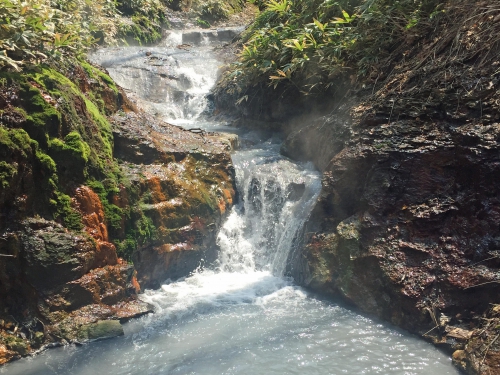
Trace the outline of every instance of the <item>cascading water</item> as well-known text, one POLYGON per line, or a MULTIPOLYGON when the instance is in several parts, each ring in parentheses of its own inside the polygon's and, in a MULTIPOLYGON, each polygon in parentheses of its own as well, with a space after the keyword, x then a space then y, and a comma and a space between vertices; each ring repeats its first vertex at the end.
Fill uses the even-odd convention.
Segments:
MULTIPOLYGON (((241 133, 243 147, 233 155, 241 201, 233 209, 218 236, 220 251, 217 263, 211 268, 201 269, 184 279, 166 282, 159 290, 148 290, 140 297, 156 307, 155 313, 125 324, 125 337, 93 343, 80 347, 70 346, 45 352, 37 357, 10 364, 0 369, 0 373, 17 374, 180 374, 385 374, 457 374, 448 357, 421 340, 357 314, 337 304, 310 295, 283 275, 286 262, 320 189, 320 175, 309 166, 295 164, 279 155, 280 139, 253 132, 241 133)), ((203 103, 203 81, 194 67, 198 65, 216 67, 218 63, 203 46, 202 52, 190 52, 192 71, 181 67, 180 59, 168 60, 176 52, 159 46, 139 51, 132 48, 99 52, 97 60, 106 65, 112 76, 125 86, 137 90, 145 105, 161 112, 161 116, 195 127, 225 128, 221 125, 198 120, 202 104, 195 105, 186 110, 172 107, 170 94, 180 88, 164 85, 162 91, 155 87, 155 95, 148 97, 148 87, 155 86, 154 80, 162 77, 156 68, 143 69, 136 59, 144 60, 145 52, 151 52, 150 57, 162 53, 169 66, 169 73, 180 78, 180 72, 186 76, 185 87, 193 87, 198 82, 198 89, 184 94, 192 103, 203 103), (133 67, 126 74, 123 63, 133 67)))

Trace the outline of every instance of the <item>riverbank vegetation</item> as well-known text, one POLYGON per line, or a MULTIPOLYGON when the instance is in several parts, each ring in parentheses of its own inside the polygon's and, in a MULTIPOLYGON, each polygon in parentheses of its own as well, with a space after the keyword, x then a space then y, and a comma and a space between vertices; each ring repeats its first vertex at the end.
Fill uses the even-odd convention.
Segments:
POLYGON ((445 2, 436 0, 370 0, 366 1, 354 0, 333 1, 329 0, 270 0, 256 2, 263 10, 244 35, 244 46, 239 59, 225 78, 234 84, 233 88, 243 93, 246 87, 266 82, 275 87, 284 84, 296 85, 303 93, 323 92, 337 83, 342 75, 367 77, 383 67, 387 59, 403 42, 416 37, 423 29, 435 26, 440 18, 446 16, 445 2))
POLYGON ((0 4, 0 67, 11 67, 18 71, 24 66, 35 65, 50 59, 61 59, 70 56, 80 55, 93 46, 100 44, 115 44, 126 41, 153 42, 161 38, 161 25, 165 18, 165 5, 159 0, 124 0, 120 1, 100 0, 93 1, 83 0, 34 0, 27 2, 16 0, 3 0, 0 4))

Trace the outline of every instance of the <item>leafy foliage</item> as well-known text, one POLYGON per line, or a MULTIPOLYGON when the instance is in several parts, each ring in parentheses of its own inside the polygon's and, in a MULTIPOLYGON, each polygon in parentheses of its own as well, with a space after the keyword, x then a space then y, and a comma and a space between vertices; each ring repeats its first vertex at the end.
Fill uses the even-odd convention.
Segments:
POLYGON ((217 0, 196 0, 191 3, 193 8, 200 16, 201 20, 211 22, 219 20, 227 19, 230 15, 236 12, 241 11, 244 5, 245 0, 231 0, 227 1, 217 0))
POLYGON ((160 0, 34 0, 27 1, 16 0, 0 0, 0 68, 7 66, 19 71, 23 65, 38 63, 49 58, 60 58, 69 54, 77 54, 98 43, 114 44, 121 37, 137 28, 141 31, 141 36, 147 36, 150 31, 156 31, 157 37, 161 36, 158 31, 164 16, 164 7, 160 0), (124 24, 120 12, 137 17, 142 21, 148 19, 147 27, 128 22, 124 24))
POLYGON ((440 1, 434 0, 337 0, 266 0, 266 7, 246 33, 244 37, 245 44, 241 53, 240 61, 235 65, 227 78, 236 83, 241 92, 246 86, 267 80, 275 87, 284 82, 294 84, 304 92, 323 91, 336 83, 338 76, 348 71, 357 70, 358 75, 366 75, 385 56, 390 53, 418 22, 429 22, 440 13, 440 1))

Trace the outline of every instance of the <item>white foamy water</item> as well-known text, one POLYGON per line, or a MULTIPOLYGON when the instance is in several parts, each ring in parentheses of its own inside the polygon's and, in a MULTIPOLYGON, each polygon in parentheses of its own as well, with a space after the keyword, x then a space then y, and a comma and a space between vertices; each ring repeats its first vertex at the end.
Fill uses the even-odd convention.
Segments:
POLYGON ((304 221, 319 190, 319 174, 285 160, 277 155, 277 140, 268 140, 234 155, 240 193, 244 201, 233 210, 219 235, 220 251, 219 261, 211 268, 197 271, 185 279, 165 283, 160 289, 147 291, 140 297, 155 306, 156 313, 125 324, 126 336, 77 347, 73 346, 50 350, 34 358, 16 362, 1 368, 0 373, 17 374, 70 374, 89 375, 98 373, 113 374, 204 374, 208 375, 235 374, 402 374, 458 374, 451 364, 450 358, 416 337, 357 314, 337 303, 318 298, 299 287, 283 275, 286 248, 293 247, 293 239, 304 221), (287 186, 303 183, 307 186, 300 197, 290 195, 287 186), (254 186, 260 180, 260 190, 254 186))
MULTIPOLYGON (((0 373, 29 375, 68 374, 84 375, 107 374, 221 375, 294 374, 307 375, 346 374, 395 374, 399 375, 458 374, 451 364, 450 358, 416 337, 358 314, 335 302, 320 298, 295 285, 292 280, 284 276, 287 259, 297 243, 303 225, 321 188, 320 175, 308 165, 297 165, 279 155, 279 139, 256 133, 241 133, 243 148, 233 154, 241 202, 233 209, 218 236, 220 251, 218 261, 211 267, 199 270, 182 280, 166 281, 159 290, 147 290, 140 298, 155 306, 156 312, 125 324, 125 336, 100 342, 49 350, 38 356, 13 363, 1 368, 0 373)), ((125 57, 139 53, 132 48, 112 54, 109 50, 104 53, 111 75, 143 90, 145 100, 151 98, 146 86, 141 87, 140 68, 127 72, 121 71, 125 57)), ((189 109, 190 117, 177 107, 178 119, 189 127, 218 127, 213 123, 199 123, 197 110, 189 109)), ((203 89, 186 84, 186 89, 198 101, 206 100, 203 89)), ((179 69, 192 81, 202 81, 197 72, 188 67, 179 69)), ((207 53, 201 66, 210 74, 208 67, 219 64, 207 53)), ((157 102, 165 115, 172 110, 167 102, 157 102)), ((147 77, 145 84, 157 87, 152 74, 147 77)), ((171 43, 179 43, 177 34, 171 43)), ((206 78, 207 86, 212 78, 206 78)))

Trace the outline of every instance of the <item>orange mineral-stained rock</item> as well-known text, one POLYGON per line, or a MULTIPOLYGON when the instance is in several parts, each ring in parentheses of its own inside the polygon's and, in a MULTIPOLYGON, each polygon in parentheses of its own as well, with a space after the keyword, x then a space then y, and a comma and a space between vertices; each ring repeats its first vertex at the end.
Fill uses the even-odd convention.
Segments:
POLYGON ((9 361, 14 357, 16 353, 7 349, 8 348, 4 345, 0 344, 0 365, 5 363, 9 361))
POLYGON ((112 243, 108 242, 108 232, 105 220, 104 210, 100 198, 93 190, 86 186, 82 186, 76 189, 74 198, 75 204, 82 215, 82 221, 85 227, 85 231, 96 240, 96 255, 94 265, 96 267, 101 267, 107 265, 116 265, 118 260, 115 246, 112 243))
POLYGON ((162 202, 167 200, 167 198, 164 193, 161 185, 161 181, 159 177, 152 177, 147 180, 147 184, 150 192, 151 192, 151 196, 153 203, 157 203, 162 202))

